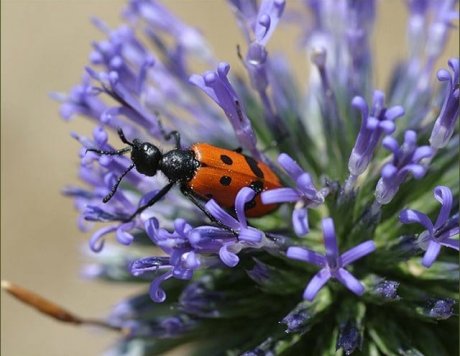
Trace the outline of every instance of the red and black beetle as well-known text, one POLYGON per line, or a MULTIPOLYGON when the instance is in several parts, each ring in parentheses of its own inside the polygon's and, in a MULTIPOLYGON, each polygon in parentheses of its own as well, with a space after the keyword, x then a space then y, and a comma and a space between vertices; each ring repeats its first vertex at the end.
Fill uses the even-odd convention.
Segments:
MULTIPOLYGON (((163 154, 155 145, 135 139, 131 142, 127 140, 120 128, 118 132, 120 138, 128 147, 115 151, 105 151, 91 148, 87 150, 102 155, 121 155, 130 151, 132 163, 130 167, 120 176, 108 195, 102 200, 107 203, 117 190, 119 184, 123 178, 134 167, 138 172, 147 176, 154 176, 160 170, 170 181, 152 198, 145 204, 139 207, 127 220, 131 220, 137 215, 160 200, 177 182, 180 186, 182 193, 198 206, 209 217, 215 221, 199 202, 214 199, 222 207, 229 209, 233 208, 237 193, 244 187, 249 187, 259 193, 265 190, 282 187, 279 179, 267 165, 239 152, 221 148, 205 143, 197 143, 186 149, 182 149, 180 145, 180 135, 176 130, 164 136, 167 140, 174 136, 176 148, 163 154)), ((263 205, 258 193, 254 199, 246 204, 245 208, 247 217, 259 217, 269 213, 277 208, 276 204, 263 205)))

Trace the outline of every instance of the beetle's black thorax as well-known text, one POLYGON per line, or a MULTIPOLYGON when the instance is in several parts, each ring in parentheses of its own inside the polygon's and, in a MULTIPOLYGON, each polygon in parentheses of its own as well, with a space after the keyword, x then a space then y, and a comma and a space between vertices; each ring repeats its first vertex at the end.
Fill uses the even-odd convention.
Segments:
POLYGON ((195 153, 191 150, 186 150, 176 149, 168 152, 164 154, 161 160, 159 169, 163 172, 170 181, 184 182, 188 181, 193 178, 196 170, 200 164, 195 158, 195 153))

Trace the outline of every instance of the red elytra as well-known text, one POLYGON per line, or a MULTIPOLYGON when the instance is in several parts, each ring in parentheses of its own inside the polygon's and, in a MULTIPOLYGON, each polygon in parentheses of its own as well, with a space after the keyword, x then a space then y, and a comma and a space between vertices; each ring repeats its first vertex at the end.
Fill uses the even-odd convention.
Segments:
POLYGON ((200 162, 200 166, 196 171, 192 179, 186 182, 186 186, 196 195, 200 198, 204 200, 214 199, 218 204, 227 209, 233 209, 236 196, 243 187, 250 187, 258 193, 256 197, 245 206, 246 216, 251 217, 259 217, 268 214, 277 208, 278 204, 272 204, 266 205, 262 204, 259 193, 263 191, 281 187, 281 183, 275 173, 265 164, 253 158, 237 152, 221 148, 205 143, 196 143, 189 148, 194 152, 196 161, 200 162))

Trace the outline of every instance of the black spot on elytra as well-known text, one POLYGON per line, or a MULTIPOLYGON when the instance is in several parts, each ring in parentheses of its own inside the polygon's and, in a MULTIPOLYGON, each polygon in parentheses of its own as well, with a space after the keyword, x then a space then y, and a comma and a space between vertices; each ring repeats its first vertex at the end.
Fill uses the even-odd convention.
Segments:
POLYGON ((227 176, 222 176, 220 179, 220 184, 224 186, 228 186, 230 185, 232 180, 231 177, 227 176))
POLYGON ((255 207, 256 205, 256 198, 259 193, 263 191, 263 182, 261 181, 254 181, 249 184, 249 187, 255 191, 257 193, 256 194, 252 200, 244 204, 246 205, 244 207, 245 211, 246 211, 255 207))
POLYGON ((225 155, 221 155, 220 158, 223 163, 227 165, 232 165, 233 163, 233 161, 229 156, 225 155))
POLYGON ((261 181, 254 181, 250 183, 249 187, 255 191, 257 193, 259 193, 263 191, 263 182, 261 181))
POLYGON ((209 193, 205 195, 207 198, 212 199, 213 198, 213 194, 209 193))
POLYGON ((246 161, 248 164, 251 170, 254 174, 256 177, 264 179, 264 174, 263 172, 258 165, 258 162, 253 158, 248 156, 244 156, 246 161))

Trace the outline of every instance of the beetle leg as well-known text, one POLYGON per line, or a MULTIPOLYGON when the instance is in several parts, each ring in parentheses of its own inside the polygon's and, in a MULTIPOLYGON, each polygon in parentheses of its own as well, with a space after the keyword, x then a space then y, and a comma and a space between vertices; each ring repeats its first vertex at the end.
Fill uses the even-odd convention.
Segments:
POLYGON ((180 139, 180 134, 178 131, 174 130, 168 133, 164 130, 161 120, 159 118, 159 113, 156 113, 157 117, 157 121, 158 123, 159 129, 165 140, 167 141, 171 139, 171 137, 174 137, 176 148, 176 149, 180 149, 181 148, 180 139))
POLYGON ((146 209, 152 206, 168 193, 168 192, 173 186, 176 182, 175 183, 174 181, 169 183, 165 186, 152 198, 145 204, 144 205, 139 207, 130 217, 125 220, 125 222, 128 222, 134 219, 137 215, 141 213, 146 209))
POLYGON ((177 149, 181 149, 180 138, 180 134, 179 132, 174 130, 175 131, 171 131, 171 132, 164 135, 165 140, 168 140, 172 137, 174 137, 176 148, 177 149))
POLYGON ((181 192, 196 206, 214 223, 223 228, 226 230, 230 231, 232 233, 236 236, 238 236, 238 233, 234 230, 225 225, 220 221, 210 214, 208 210, 205 207, 203 203, 196 198, 187 186, 183 185, 182 187, 181 185, 181 192))

